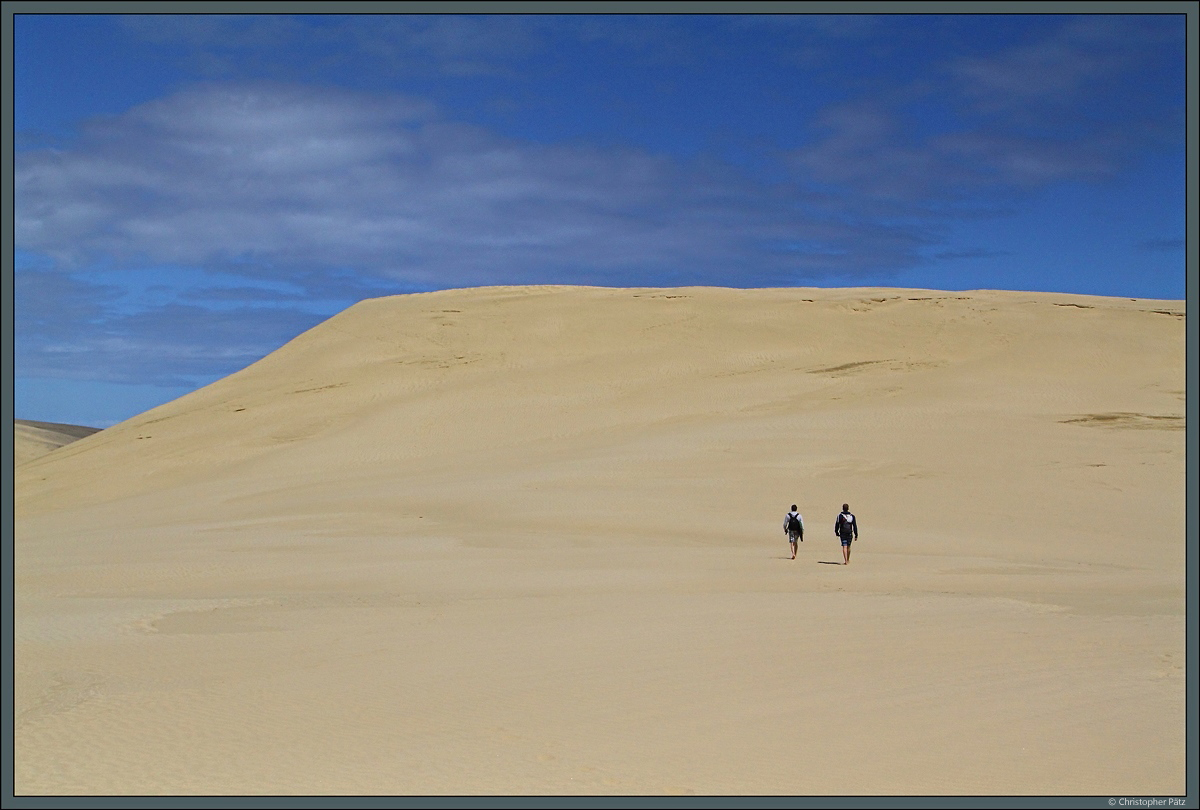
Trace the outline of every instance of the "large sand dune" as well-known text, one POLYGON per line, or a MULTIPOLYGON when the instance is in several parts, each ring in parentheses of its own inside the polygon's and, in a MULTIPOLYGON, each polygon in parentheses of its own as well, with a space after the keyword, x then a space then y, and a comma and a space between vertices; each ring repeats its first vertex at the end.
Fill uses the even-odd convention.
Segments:
POLYGON ((848 290, 609 289, 541 287, 450 291, 363 301, 234 376, 16 468, 16 793, 354 794, 1182 794, 1185 789, 1185 320, 1183 303, 1027 293, 848 290), (832 521, 847 500, 863 526, 850 566, 842 566, 832 521), (808 525, 798 559, 792 562, 780 524, 794 502, 808 525))

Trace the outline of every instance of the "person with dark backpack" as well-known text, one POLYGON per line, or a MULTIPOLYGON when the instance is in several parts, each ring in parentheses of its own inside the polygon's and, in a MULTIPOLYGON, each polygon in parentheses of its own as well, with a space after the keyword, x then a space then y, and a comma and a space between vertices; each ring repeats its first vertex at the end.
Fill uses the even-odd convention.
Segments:
POLYGON ((851 543, 858 538, 858 525, 856 517, 849 510, 848 504, 843 504, 842 511, 837 517, 835 524, 835 534, 840 538, 843 555, 843 564, 848 566, 850 555, 851 543))
POLYGON ((795 559, 797 554, 798 542, 803 542, 803 524, 802 517, 797 510, 797 506, 793 504, 790 511, 785 517, 783 526, 784 532, 788 535, 791 552, 791 559, 795 559))

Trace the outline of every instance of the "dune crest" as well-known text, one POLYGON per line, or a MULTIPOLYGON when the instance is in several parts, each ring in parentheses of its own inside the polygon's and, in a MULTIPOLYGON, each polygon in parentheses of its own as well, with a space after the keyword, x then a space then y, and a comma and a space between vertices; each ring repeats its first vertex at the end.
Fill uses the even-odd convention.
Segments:
POLYGON ((42 456, 65 445, 98 432, 101 429, 75 425, 16 419, 14 423, 14 466, 18 466, 42 456))

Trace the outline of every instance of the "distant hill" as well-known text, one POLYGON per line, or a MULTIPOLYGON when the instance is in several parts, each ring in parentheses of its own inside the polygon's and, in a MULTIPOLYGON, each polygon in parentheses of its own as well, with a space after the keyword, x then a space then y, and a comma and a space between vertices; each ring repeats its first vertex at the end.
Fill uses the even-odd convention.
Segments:
POLYGON ((98 432, 100 429, 91 427, 16 419, 14 423, 14 467, 48 454, 60 447, 98 432))

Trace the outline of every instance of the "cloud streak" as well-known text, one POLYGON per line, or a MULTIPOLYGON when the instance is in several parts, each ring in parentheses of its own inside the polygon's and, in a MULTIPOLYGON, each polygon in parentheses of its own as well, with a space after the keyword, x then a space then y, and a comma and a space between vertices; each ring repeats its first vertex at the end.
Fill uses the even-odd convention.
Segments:
POLYGON ((1162 95, 1139 92, 1143 82, 1179 83, 1157 49, 1179 43, 1177 34, 1136 18, 1070 18, 1060 27, 982 55, 948 55, 918 79, 875 88, 823 108, 811 123, 812 141, 791 153, 792 166, 804 178, 870 204, 929 208, 971 200, 996 203, 1061 182, 1101 182, 1111 180, 1148 150, 1182 146, 1183 121, 1182 84, 1177 105, 1161 105, 1162 95))
POLYGON ((250 364, 326 317, 296 308, 249 306, 235 298, 225 310, 176 302, 132 312, 121 312, 116 305, 120 293, 109 285, 95 285, 56 273, 34 272, 17 275, 14 357, 17 376, 192 387, 250 364))
POLYGON ((130 264, 169 263, 237 268, 248 275, 293 277, 296 268, 339 267, 405 284, 451 286, 564 278, 593 283, 622 283, 637 273, 666 272, 697 283, 748 259, 776 277, 889 263, 903 266, 914 258, 885 228, 834 221, 806 200, 787 197, 788 189, 759 185, 714 162, 685 164, 640 150, 530 144, 501 138, 482 129, 446 120, 427 104, 399 97, 384 98, 271 84, 201 86, 90 126, 82 143, 68 151, 24 151, 17 159, 15 232, 18 248, 51 256, 64 267, 81 268, 101 257, 130 264), (812 253, 774 251, 770 246, 782 242, 815 244, 812 253), (821 257, 842 256, 835 268, 821 257))

